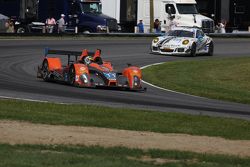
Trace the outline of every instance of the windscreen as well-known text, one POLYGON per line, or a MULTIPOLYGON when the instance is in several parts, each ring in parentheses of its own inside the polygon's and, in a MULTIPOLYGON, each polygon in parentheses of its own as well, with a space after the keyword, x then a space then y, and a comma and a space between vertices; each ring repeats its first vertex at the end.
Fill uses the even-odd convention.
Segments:
POLYGON ((168 32, 168 36, 183 37, 189 37, 193 38, 194 37, 194 33, 190 31, 178 30, 172 30, 168 32))
POLYGON ((101 10, 101 4, 96 2, 82 2, 81 5, 81 9, 82 7, 83 12, 88 13, 99 13, 103 12, 101 10))
POLYGON ((198 12, 195 4, 178 4, 176 5, 178 10, 180 14, 198 14, 198 12))

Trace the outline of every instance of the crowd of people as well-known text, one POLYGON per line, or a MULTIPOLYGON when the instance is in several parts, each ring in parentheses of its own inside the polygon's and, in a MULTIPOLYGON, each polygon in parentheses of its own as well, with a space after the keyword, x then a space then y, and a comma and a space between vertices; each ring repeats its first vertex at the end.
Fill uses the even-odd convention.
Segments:
MULTIPOLYGON (((226 33, 226 28, 227 24, 226 20, 223 20, 219 22, 218 23, 215 27, 215 33, 226 33)), ((162 26, 161 25, 161 21, 158 20, 160 19, 156 19, 154 20, 153 31, 155 33, 161 33, 162 26)), ((137 25, 137 32, 140 33, 144 33, 145 31, 144 32, 144 27, 143 20, 139 20, 139 23, 137 25)), ((171 20, 169 26, 164 28, 169 30, 175 27, 176 27, 176 23, 175 22, 171 20)))
MULTIPOLYGON (((64 33, 67 24, 65 20, 65 15, 63 14, 61 14, 61 18, 56 21, 54 17, 50 16, 46 19, 45 24, 45 32, 48 33, 56 33, 54 32, 60 33, 64 33)), ((219 22, 218 23, 215 28, 216 28, 216 33, 226 33, 226 29, 227 23, 225 20, 223 20, 219 22)), ((12 19, 10 19, 5 23, 6 33, 14 33, 15 31, 14 20, 12 19)), ((155 19, 154 21, 153 30, 154 33, 161 33, 162 27, 161 23, 162 23, 159 19, 155 19)), ((137 25, 137 33, 143 33, 145 32, 143 20, 139 20, 139 22, 137 25)), ((166 28, 171 29, 176 26, 174 23, 175 22, 171 22, 169 26, 170 27, 164 27, 166 28)))
POLYGON ((65 28, 66 24, 65 19, 65 15, 63 14, 61 14, 61 18, 60 19, 56 21, 55 18, 54 18, 51 16, 50 15, 48 19, 47 17, 45 24, 46 24, 46 32, 48 33, 52 33, 54 32, 56 27, 57 27, 57 31, 58 33, 62 33, 65 32, 65 28))
MULTIPOLYGON (((50 16, 46 19, 45 24, 45 26, 41 29, 44 29, 44 32, 49 33, 56 33, 54 32, 63 33, 65 32, 65 28, 67 24, 65 20, 65 15, 63 14, 61 14, 61 16, 59 20, 58 18, 57 22, 54 17, 50 16)), ((6 34, 7 33, 14 33, 18 30, 15 30, 15 20, 13 19, 8 19, 5 23, 6 34)))
MULTIPOLYGON (((158 19, 156 19, 154 20, 153 31, 155 33, 161 33, 162 31, 162 24, 161 26, 162 22, 158 19)), ((145 31, 144 32, 144 27, 143 20, 139 20, 139 23, 137 25, 137 32, 140 33, 144 33, 145 31)), ((171 21, 169 27, 166 27, 164 28, 171 29, 176 26, 175 22, 173 21, 171 21)))
POLYGON ((65 32, 65 28, 66 24, 65 19, 65 15, 63 14, 61 14, 61 18, 60 19, 56 21, 52 16, 49 16, 48 20, 47 18, 46 21, 46 32, 48 33, 52 33, 54 32, 56 27, 57 27, 57 31, 58 33, 62 33, 65 32))

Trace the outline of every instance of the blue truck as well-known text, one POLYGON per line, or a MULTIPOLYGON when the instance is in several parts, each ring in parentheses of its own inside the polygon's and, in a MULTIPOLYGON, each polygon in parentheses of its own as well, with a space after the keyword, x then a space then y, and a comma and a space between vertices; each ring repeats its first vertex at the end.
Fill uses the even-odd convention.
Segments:
POLYGON ((102 14, 102 5, 101 0, 39 0, 13 0, 9 1, 0 1, 0 13, 15 19, 17 20, 16 28, 16 32, 32 32, 40 29, 38 27, 42 27, 48 17, 51 16, 58 20, 61 14, 66 15, 65 19, 67 23, 66 28, 67 31, 74 31, 87 33, 106 32, 114 32, 118 31, 118 27, 117 20, 106 15, 102 14))

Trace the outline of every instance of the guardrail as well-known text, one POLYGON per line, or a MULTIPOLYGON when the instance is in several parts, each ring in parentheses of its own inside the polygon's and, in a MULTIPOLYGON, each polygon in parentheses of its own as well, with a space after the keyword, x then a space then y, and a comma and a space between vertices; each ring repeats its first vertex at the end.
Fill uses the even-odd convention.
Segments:
MULTIPOLYGON (((156 37, 165 34, 146 33, 84 33, 86 34, 80 33, 77 34, 73 33, 60 33, 62 34, 55 33, 51 34, 47 33, 19 33, 21 34, 15 33, 0 33, 0 37, 41 37, 156 37)), ((207 35, 214 38, 250 38, 250 32, 241 32, 237 33, 226 33, 222 34, 216 33, 211 33, 207 35)))

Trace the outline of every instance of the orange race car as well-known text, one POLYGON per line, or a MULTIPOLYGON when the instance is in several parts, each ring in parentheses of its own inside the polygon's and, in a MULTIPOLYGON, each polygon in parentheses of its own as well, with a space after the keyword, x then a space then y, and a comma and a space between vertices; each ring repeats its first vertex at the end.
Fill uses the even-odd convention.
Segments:
POLYGON ((46 81, 57 81, 80 87, 101 87, 124 88, 130 90, 147 90, 141 86, 142 73, 139 67, 127 65, 129 66, 120 73, 114 72, 111 62, 107 61, 103 61, 101 57, 101 50, 98 49, 94 52, 89 52, 86 49, 81 52, 70 51, 56 50, 51 50, 47 48, 45 50, 45 56, 41 66, 38 66, 37 77, 42 78, 46 81), (62 64, 62 59, 59 58, 59 56, 55 57, 48 56, 52 54, 61 55, 66 55, 68 59, 66 63, 62 64))

